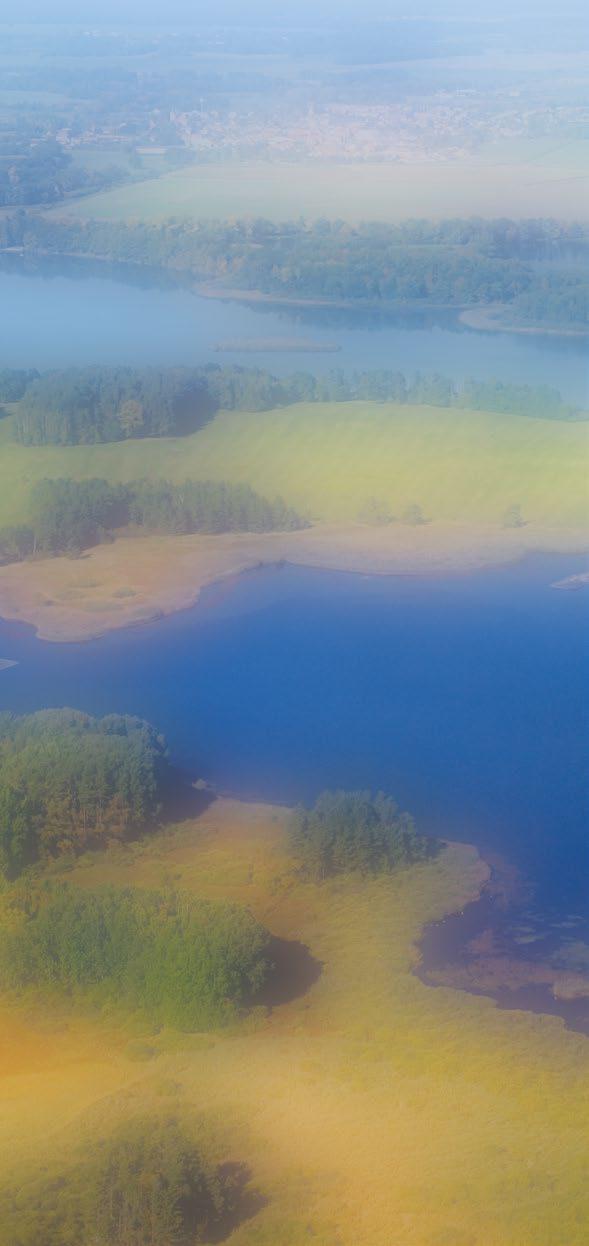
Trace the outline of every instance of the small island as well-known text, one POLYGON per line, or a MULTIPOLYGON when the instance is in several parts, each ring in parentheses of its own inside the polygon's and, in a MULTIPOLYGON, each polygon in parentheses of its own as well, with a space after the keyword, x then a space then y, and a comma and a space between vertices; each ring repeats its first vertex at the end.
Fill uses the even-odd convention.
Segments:
POLYGON ((217 353, 237 353, 241 352, 254 353, 270 352, 277 353, 338 353, 342 348, 335 342, 324 342, 312 339, 289 337, 251 338, 240 338, 223 340, 215 344, 214 348, 217 353))

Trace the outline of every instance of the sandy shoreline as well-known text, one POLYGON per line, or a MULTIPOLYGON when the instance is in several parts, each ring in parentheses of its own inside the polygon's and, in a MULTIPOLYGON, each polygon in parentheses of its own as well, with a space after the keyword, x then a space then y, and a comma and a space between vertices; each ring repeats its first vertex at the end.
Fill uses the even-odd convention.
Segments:
POLYGON ((433 575, 463 573, 521 559, 528 552, 582 553, 589 550, 589 529, 547 528, 528 525, 520 529, 433 523, 416 528, 400 525, 377 528, 357 524, 323 525, 291 533, 199 535, 126 538, 92 549, 79 559, 63 557, 0 567, 0 618, 32 624, 41 639, 69 642, 95 638, 111 630, 143 623, 194 605, 205 587, 253 569, 285 562, 319 569, 377 575, 433 575))
POLYGON ((548 325, 544 326, 540 324, 532 325, 519 324, 502 318, 509 310, 509 304, 490 304, 486 306, 477 306, 460 310, 458 318, 460 322, 470 328, 485 332, 498 332, 509 334, 574 338, 586 338, 589 333, 589 329, 558 327, 548 325))

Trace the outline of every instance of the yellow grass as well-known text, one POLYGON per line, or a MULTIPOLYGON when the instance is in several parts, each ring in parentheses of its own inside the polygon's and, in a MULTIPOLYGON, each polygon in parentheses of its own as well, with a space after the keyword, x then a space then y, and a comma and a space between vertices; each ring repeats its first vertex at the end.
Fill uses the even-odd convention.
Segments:
POLYGON ((589 1236, 589 1201, 584 1160, 589 1120, 589 1047, 585 1038, 565 1032, 559 1020, 498 1011, 488 1000, 422 985, 411 973, 420 927, 474 895, 485 873, 474 850, 453 846, 439 859, 393 878, 370 882, 349 878, 320 887, 297 882, 285 845, 283 810, 219 801, 201 817, 136 848, 82 861, 68 877, 81 886, 105 881, 143 885, 178 885, 210 897, 228 896, 246 904, 279 936, 302 941, 323 965, 323 974, 307 995, 227 1035, 217 1034, 205 1042, 165 1033, 153 1036, 154 1059, 140 1065, 125 1056, 113 1022, 70 1019, 63 1034, 61 1066, 48 1070, 32 1048, 29 1071, 21 1067, 0 1083, 8 1108, 0 1119, 0 1149, 10 1141, 11 1163, 38 1162, 59 1146, 65 1154, 92 1128, 104 1129, 123 1113, 159 1103, 195 1108, 227 1133, 229 1154, 250 1164, 255 1182, 268 1198, 265 1208, 231 1235, 232 1246, 420 1246, 585 1246, 589 1236), (101 1055, 108 1047, 112 1063, 97 1075, 101 1055), (128 1079, 124 1090, 119 1076, 123 1065, 128 1079))

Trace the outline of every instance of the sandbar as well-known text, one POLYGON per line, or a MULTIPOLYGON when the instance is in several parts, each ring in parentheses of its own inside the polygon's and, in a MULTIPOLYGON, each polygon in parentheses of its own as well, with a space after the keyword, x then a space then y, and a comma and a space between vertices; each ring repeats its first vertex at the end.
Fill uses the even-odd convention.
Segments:
POLYGON ((394 523, 380 528, 359 524, 321 524, 300 531, 279 533, 125 537, 88 551, 79 558, 60 557, 0 567, 0 617, 32 624, 41 639, 66 642, 93 639, 111 630, 146 622, 194 605, 204 587, 260 567, 286 563, 335 571, 375 575, 439 575, 464 573, 519 560, 530 552, 583 553, 589 550, 589 528, 543 527, 529 524, 517 529, 503 529, 497 526, 434 522, 416 527, 394 523))

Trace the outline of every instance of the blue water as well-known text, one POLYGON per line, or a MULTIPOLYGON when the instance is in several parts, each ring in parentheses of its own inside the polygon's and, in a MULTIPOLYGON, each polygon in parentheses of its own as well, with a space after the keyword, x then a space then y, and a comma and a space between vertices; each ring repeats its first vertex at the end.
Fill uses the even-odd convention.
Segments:
POLYGON ((175 762, 227 792, 279 801, 312 800, 324 786, 383 788, 414 813, 423 830, 469 841, 505 854, 537 885, 539 901, 562 911, 588 911, 589 839, 586 765, 589 740, 589 593, 554 591, 550 582, 583 568, 580 559, 541 555, 514 566, 449 577, 364 577, 289 567, 262 570, 208 590, 197 607, 149 625, 116 632, 92 643, 59 645, 38 641, 29 627, 0 622, 0 657, 18 659, 19 665, 0 673, 0 704, 17 712, 66 703, 97 713, 120 711, 146 716, 166 733, 175 762))
POLYGON ((183 286, 143 270, 60 260, 21 260, 15 256, 0 258, 0 367, 34 367, 45 369, 92 364, 195 365, 212 361, 264 367, 280 374, 304 369, 320 374, 339 366, 345 370, 390 368, 405 372, 438 371, 459 381, 468 376, 536 385, 544 382, 560 390, 568 402, 589 406, 589 392, 586 341, 574 338, 480 332, 461 327, 454 313, 435 312, 385 316, 375 313, 312 309, 279 309, 202 299, 183 286), (218 354, 214 346, 225 339, 279 337, 298 336, 339 345, 338 354, 270 352, 218 354))

